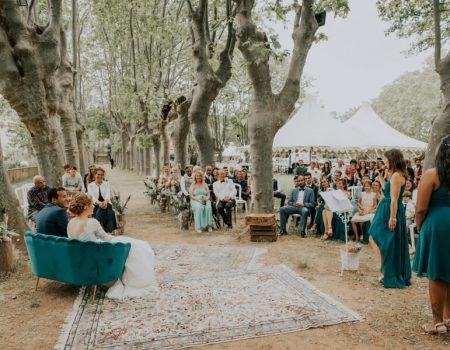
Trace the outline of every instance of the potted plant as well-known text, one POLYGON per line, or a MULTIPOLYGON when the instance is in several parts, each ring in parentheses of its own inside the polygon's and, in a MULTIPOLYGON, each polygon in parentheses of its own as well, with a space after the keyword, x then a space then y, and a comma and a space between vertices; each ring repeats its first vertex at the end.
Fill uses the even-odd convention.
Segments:
POLYGON ((125 217, 125 213, 126 207, 131 197, 131 193, 124 202, 121 197, 120 192, 116 193, 114 191, 111 201, 112 206, 116 214, 117 225, 118 227, 116 231, 117 236, 118 235, 123 235, 124 233, 125 226, 126 222, 125 217))
POLYGON ((20 236, 14 232, 9 230, 7 226, 7 222, 0 222, 0 272, 7 272, 11 271, 14 265, 16 260, 16 256, 12 239, 14 237, 20 236))

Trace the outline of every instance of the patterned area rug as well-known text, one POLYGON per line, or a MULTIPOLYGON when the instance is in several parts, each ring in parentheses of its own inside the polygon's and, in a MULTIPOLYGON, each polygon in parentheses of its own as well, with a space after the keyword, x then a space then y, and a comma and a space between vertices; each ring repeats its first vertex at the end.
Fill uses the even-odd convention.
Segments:
POLYGON ((184 245, 153 244, 160 262, 157 266, 160 293, 154 297, 130 299, 123 301, 104 299, 104 292, 92 303, 88 290, 82 289, 71 314, 67 319, 56 349, 179 349, 189 347, 276 334, 341 323, 362 320, 358 314, 321 292, 284 265, 269 267, 256 267, 255 258, 259 252, 255 250, 223 247, 204 247, 184 245), (171 268, 176 266, 175 273, 171 274, 171 268))

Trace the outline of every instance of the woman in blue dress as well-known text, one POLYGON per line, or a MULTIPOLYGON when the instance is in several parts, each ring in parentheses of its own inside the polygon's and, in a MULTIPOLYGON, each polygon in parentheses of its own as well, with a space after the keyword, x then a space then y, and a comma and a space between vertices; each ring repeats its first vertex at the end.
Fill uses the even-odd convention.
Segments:
POLYGON ((194 174, 194 181, 189 190, 189 194, 191 199, 190 203, 192 212, 193 212, 195 229, 197 233, 201 233, 203 229, 204 230, 212 231, 212 210, 210 198, 210 192, 207 184, 205 183, 203 174, 200 170, 196 170, 194 174))
POLYGON ((407 235, 405 212, 402 202, 402 195, 404 191, 406 178, 406 165, 402 152, 396 149, 390 149, 384 155, 387 172, 384 172, 388 179, 387 183, 382 176, 378 176, 379 180, 384 187, 384 197, 380 202, 376 211, 374 219, 369 231, 370 237, 369 241, 373 249, 379 258, 381 263, 381 269, 382 275, 380 279, 385 288, 404 288, 410 284, 411 274, 411 267, 409 257, 409 249, 407 235))
POLYGON ((435 167, 426 171, 422 176, 419 185, 416 212, 416 222, 417 228, 420 233, 413 265, 413 271, 417 273, 418 277, 426 276, 429 280, 429 295, 433 318, 433 322, 422 326, 425 332, 432 334, 445 333, 450 329, 450 204, 450 135, 443 139, 438 147, 435 162, 435 167))

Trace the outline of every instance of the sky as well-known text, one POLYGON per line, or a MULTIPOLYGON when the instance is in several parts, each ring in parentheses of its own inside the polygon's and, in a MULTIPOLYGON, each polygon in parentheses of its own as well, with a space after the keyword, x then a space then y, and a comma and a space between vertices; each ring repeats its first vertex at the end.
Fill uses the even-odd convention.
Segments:
MULTIPOLYGON (((307 76, 313 79, 313 87, 307 92, 317 97, 321 105, 329 112, 336 112, 340 115, 353 107, 357 107, 363 102, 377 97, 383 88, 404 73, 422 68, 427 58, 433 55, 430 51, 413 56, 406 53, 411 44, 411 40, 398 38, 394 35, 384 36, 389 24, 379 19, 374 0, 350 0, 350 12, 346 19, 334 18, 331 14, 327 14, 326 24, 318 30, 328 35, 328 40, 313 45, 309 53, 304 71, 307 76)), ((288 49, 292 48, 291 27, 289 22, 286 29, 279 27, 280 40, 284 48, 288 49)))

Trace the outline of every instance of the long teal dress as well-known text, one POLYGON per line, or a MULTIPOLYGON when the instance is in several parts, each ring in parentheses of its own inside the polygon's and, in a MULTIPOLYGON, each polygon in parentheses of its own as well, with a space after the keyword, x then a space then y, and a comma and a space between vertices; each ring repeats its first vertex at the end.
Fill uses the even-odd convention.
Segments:
MULTIPOLYGON (((193 213, 194 217, 194 221, 195 229, 198 230, 204 229, 212 225, 212 210, 211 203, 208 199, 205 206, 199 202, 195 200, 191 200, 191 209, 193 213)), ((196 188, 193 192, 194 197, 207 196, 208 194, 204 188, 196 188)))
POLYGON ((413 265, 413 271, 416 272, 418 277, 426 276, 429 280, 439 280, 450 284, 450 192, 450 188, 445 185, 441 185, 438 190, 432 193, 429 206, 429 210, 421 228, 415 254, 413 265))
POLYGON ((402 196, 406 185, 402 185, 398 201, 398 208, 396 217, 397 221, 395 231, 390 231, 388 225, 390 217, 391 193, 390 194, 391 187, 390 180, 385 184, 384 193, 384 197, 379 204, 372 224, 370 228, 369 233, 379 248, 381 253, 381 270, 384 276, 384 281, 383 283, 385 288, 404 288, 410 284, 411 274, 411 266, 409 258, 409 251, 407 231, 406 225, 405 210, 402 204, 402 196))

